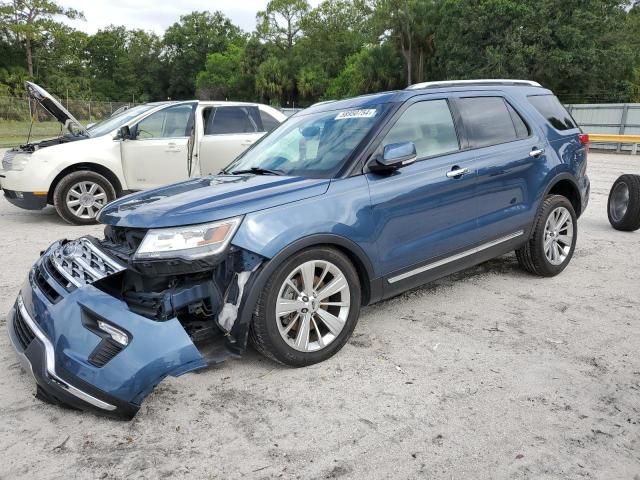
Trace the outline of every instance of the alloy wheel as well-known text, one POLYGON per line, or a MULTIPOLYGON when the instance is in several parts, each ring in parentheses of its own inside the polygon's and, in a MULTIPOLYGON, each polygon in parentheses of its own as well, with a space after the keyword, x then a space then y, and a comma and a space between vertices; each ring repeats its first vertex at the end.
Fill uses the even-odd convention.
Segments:
POLYGON ((346 276, 337 266, 330 262, 321 260, 312 260, 299 265, 288 275, 280 288, 276 304, 276 321, 280 335, 290 347, 302 352, 310 352, 322 350, 335 340, 344 328, 350 309, 350 289, 346 276))
POLYGON ((547 259, 552 265, 561 265, 567 258, 571 251, 573 242, 574 230, 573 220, 569 211, 564 207, 558 207, 550 213, 546 221, 544 232, 544 252, 547 259))
POLYGON ((65 202, 68 208, 76 217, 86 219, 93 219, 104 206, 107 202, 107 195, 104 189, 97 183, 89 181, 82 181, 73 185, 67 193, 65 202))

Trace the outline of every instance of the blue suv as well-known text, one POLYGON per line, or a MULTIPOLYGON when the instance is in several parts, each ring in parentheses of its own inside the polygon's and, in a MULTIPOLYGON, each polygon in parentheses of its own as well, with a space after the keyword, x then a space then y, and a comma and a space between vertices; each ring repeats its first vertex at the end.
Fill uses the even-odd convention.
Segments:
POLYGON ((590 185, 586 172, 588 139, 552 93, 534 82, 513 80, 482 80, 418 84, 404 90, 318 104, 294 116, 215 176, 204 177, 124 197, 105 206, 98 218, 105 225, 104 238, 86 237, 53 243, 33 266, 7 319, 11 340, 25 368, 35 376, 38 396, 47 401, 130 419, 148 394, 166 375, 176 376, 243 353, 250 338, 257 349, 273 360, 292 366, 305 366, 327 359, 341 349, 355 328, 361 307, 514 250, 521 267, 535 275, 555 276, 571 261, 577 238, 577 219, 587 206, 590 185))

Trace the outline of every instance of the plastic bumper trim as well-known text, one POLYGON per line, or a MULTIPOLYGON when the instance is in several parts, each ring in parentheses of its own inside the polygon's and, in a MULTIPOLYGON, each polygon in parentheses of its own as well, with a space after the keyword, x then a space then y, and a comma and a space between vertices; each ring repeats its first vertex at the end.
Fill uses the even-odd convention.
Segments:
POLYGON ((45 348, 45 360, 46 370, 51 380, 70 394, 100 409, 110 411, 116 410, 116 406, 110 404, 94 397, 68 383, 60 378, 55 372, 55 358, 54 349, 52 344, 33 319, 26 309, 21 295, 19 295, 17 301, 17 306, 22 317, 37 338, 41 341, 45 348))

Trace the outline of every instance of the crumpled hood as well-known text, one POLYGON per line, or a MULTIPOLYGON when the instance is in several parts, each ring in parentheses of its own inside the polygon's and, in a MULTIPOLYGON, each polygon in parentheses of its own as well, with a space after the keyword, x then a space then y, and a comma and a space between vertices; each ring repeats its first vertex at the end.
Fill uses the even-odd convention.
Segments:
POLYGON ((300 177, 265 176, 255 175, 219 175, 199 178, 133 194, 112 202, 103 208, 97 219, 103 224, 135 228, 161 228, 210 222, 305 199, 324 194, 327 190, 330 183, 330 179, 312 179, 300 177))

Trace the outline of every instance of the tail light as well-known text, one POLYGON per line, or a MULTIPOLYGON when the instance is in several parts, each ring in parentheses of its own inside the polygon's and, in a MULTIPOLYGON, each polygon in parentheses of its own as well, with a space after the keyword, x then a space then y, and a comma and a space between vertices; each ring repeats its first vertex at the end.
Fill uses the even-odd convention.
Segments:
POLYGON ((578 135, 580 141, 584 146, 588 146, 590 141, 589 136, 590 135, 582 133, 578 135))

